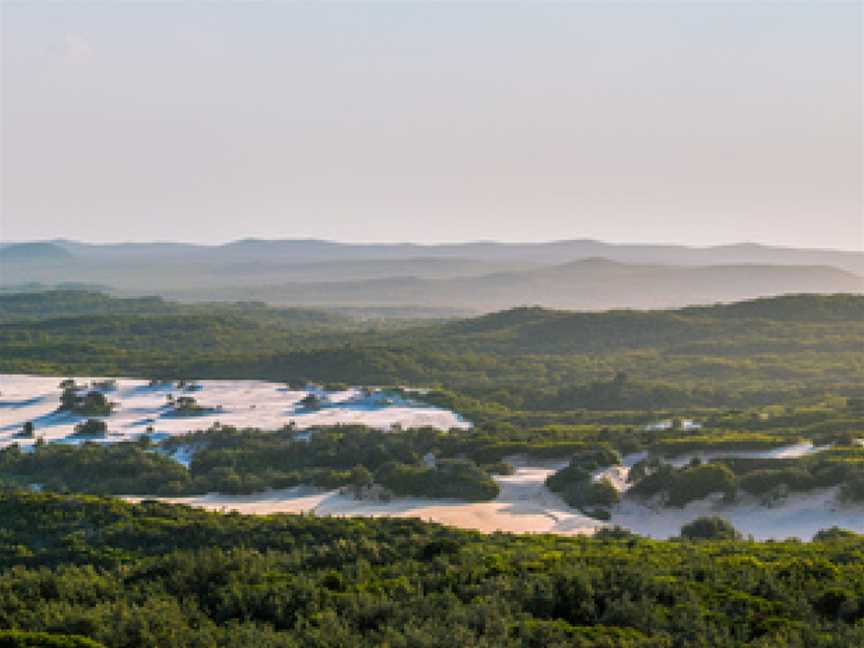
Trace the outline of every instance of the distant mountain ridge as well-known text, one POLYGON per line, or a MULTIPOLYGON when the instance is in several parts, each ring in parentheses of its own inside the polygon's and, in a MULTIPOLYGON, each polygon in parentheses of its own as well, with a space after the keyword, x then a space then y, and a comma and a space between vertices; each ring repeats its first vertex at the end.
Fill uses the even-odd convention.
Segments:
POLYGON ((437 279, 398 277, 359 281, 294 283, 248 288, 249 298, 274 303, 293 303, 309 305, 416 304, 440 306, 447 305, 486 311, 521 305, 537 305, 549 307, 588 310, 615 308, 665 308, 698 304, 706 304, 790 293, 856 293, 864 291, 864 278, 831 267, 811 266, 716 265, 698 267, 624 264, 604 259, 588 259, 560 265, 522 271, 494 273, 480 276, 437 279))
POLYGON ((73 255, 64 247, 55 243, 47 242, 27 242, 25 243, 6 244, 0 247, 0 262, 5 261, 15 261, 32 262, 62 260, 70 259, 73 255))
POLYGON ((617 308, 655 309, 733 301, 793 293, 864 293, 864 253, 776 248, 750 244, 709 248, 643 245, 617 245, 585 240, 522 244, 484 242, 441 245, 391 244, 350 244, 312 240, 264 240, 248 239, 217 246, 161 242, 99 245, 60 240, 49 242, 10 244, 0 247, 0 289, 33 284, 55 285, 66 282, 106 285, 120 295, 156 294, 185 301, 256 300, 280 305, 354 308, 410 306, 450 311, 481 312, 523 305, 590 310, 617 308))
POLYGON ((368 259, 460 258, 484 261, 515 261, 546 264, 559 264, 591 257, 600 257, 625 263, 685 265, 740 264, 747 263, 777 265, 826 265, 864 275, 864 251, 809 249, 746 243, 701 247, 667 244, 617 244, 588 239, 579 239, 533 243, 509 243, 486 241, 444 244, 390 243, 346 243, 316 239, 261 239, 247 238, 219 245, 209 245, 169 242, 95 244, 62 239, 44 242, 63 248, 74 255, 91 259, 182 256, 188 259, 232 260, 309 261, 330 261, 368 259))

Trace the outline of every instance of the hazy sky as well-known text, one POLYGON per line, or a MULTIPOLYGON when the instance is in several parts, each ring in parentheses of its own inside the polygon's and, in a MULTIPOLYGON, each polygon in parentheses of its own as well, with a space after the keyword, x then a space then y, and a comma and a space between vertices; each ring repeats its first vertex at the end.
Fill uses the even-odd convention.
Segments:
POLYGON ((746 240, 802 246, 860 249, 864 244, 862 197, 862 4, 754 2, 442 4, 407 2, 384 4, 9 2, 2 3, 2 240, 64 237, 100 241, 165 239, 214 242, 244 237, 310 237, 364 241, 540 240, 589 237, 613 241, 669 241, 702 245, 746 240))

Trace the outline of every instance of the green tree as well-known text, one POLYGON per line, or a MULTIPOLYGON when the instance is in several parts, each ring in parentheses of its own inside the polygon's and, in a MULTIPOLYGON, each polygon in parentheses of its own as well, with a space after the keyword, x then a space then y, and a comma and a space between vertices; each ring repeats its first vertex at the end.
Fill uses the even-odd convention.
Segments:
POLYGON ((81 437, 100 437, 105 436, 107 429, 107 424, 101 420, 91 418, 75 425, 73 435, 81 437))
POLYGON ((681 537, 690 540, 735 540, 740 538, 740 534, 728 520, 717 516, 707 516, 698 518, 689 523, 682 526, 680 533, 681 537))
POLYGON ((374 483, 374 478, 372 473, 363 465, 356 465, 351 472, 351 487, 355 496, 356 497, 360 497, 363 491, 374 483))

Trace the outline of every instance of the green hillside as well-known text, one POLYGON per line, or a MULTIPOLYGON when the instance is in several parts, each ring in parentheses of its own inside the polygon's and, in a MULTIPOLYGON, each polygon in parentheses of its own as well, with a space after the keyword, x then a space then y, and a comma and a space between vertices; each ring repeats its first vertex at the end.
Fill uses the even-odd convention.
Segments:
POLYGON ((155 299, 122 300, 89 293, 58 292, 0 297, 0 371, 58 374, 246 378, 333 381, 361 384, 404 384, 441 388, 516 410, 628 409, 731 406, 784 402, 790 399, 820 398, 826 394, 860 395, 864 381, 864 320, 860 316, 864 297, 799 295, 710 307, 660 311, 610 311, 602 313, 578 313, 535 308, 515 309, 472 319, 421 325, 372 325, 318 311, 271 308, 260 304, 180 305, 155 299))

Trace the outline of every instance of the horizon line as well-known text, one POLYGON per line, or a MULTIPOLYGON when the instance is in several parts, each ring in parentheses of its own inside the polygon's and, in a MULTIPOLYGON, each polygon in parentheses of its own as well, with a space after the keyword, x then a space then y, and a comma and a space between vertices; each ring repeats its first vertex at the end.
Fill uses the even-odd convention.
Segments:
POLYGON ((694 244, 663 241, 614 241, 592 238, 549 239, 536 241, 519 240, 469 239, 468 240, 419 242, 413 241, 350 241, 313 237, 275 238, 264 238, 251 236, 214 242, 163 239, 94 241, 61 237, 56 238, 12 240, 5 241, 0 238, 0 247, 15 245, 37 243, 73 243, 99 247, 130 245, 181 245, 211 248, 217 248, 239 243, 248 242, 276 243, 283 242, 325 243, 350 247, 372 246, 393 247, 408 246, 422 248, 480 245, 514 246, 518 245, 538 246, 574 243, 591 243, 619 247, 669 247, 706 250, 722 248, 747 247, 755 247, 773 249, 864 254, 864 247, 857 249, 817 247, 801 247, 784 244, 749 241, 742 241, 712 244, 694 244))

